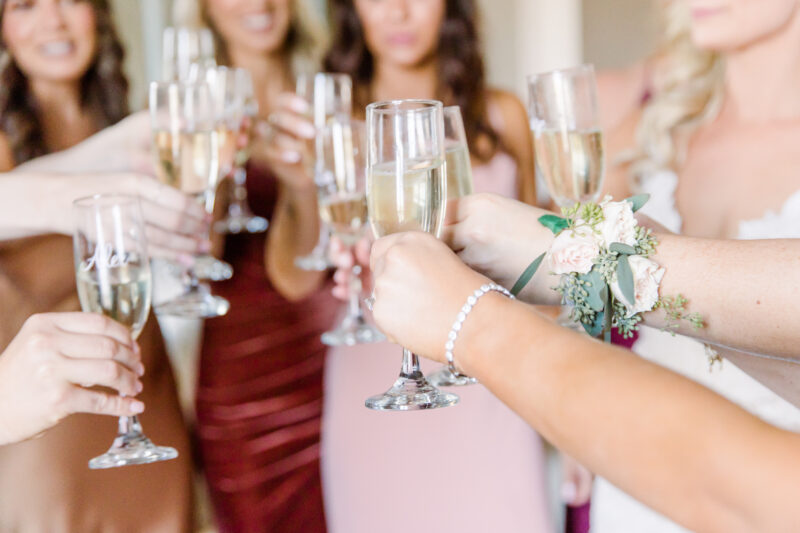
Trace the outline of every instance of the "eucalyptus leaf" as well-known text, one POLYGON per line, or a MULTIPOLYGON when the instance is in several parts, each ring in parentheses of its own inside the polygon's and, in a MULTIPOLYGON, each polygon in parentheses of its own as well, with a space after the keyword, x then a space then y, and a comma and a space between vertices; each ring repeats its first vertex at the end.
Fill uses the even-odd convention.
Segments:
POLYGON ((516 297, 530 281, 540 266, 545 256, 545 253, 543 253, 535 259, 526 269, 519 278, 510 291, 516 297))
POLYGON ((581 276, 579 278, 589 283, 584 286, 588 294, 586 302, 592 310, 598 312, 603 310, 605 303, 605 301, 601 295, 603 289, 606 285, 602 277, 597 271, 596 267, 587 274, 581 276))
POLYGON ((628 255, 621 255, 618 260, 617 273, 618 281, 621 292, 629 304, 633 305, 635 302, 635 296, 633 274, 628 259, 628 255))
POLYGON ((542 215, 538 220, 542 225, 551 230, 552 233, 556 235, 568 227, 568 221, 565 219, 556 215, 550 214, 542 215))
POLYGON ((632 204, 632 208, 633 212, 640 210, 649 200, 650 196, 649 194, 640 194, 628 198, 624 200, 632 204))
POLYGON ((635 255, 636 251, 634 247, 628 245, 623 243, 615 242, 610 245, 608 249, 612 252, 615 252, 622 255, 635 255))
POLYGON ((595 337, 599 336, 602 333, 605 321, 605 316, 603 311, 597 313, 594 320, 591 324, 582 324, 585 330, 590 336, 595 337))
MULTIPOLYGON (((611 333, 613 314, 613 308, 611 296, 612 296, 610 292, 607 292, 605 322, 603 329, 604 337, 604 342, 609 343, 611 342, 611 333)), ((625 259, 627 264, 627 256, 622 256, 626 258, 625 259)))

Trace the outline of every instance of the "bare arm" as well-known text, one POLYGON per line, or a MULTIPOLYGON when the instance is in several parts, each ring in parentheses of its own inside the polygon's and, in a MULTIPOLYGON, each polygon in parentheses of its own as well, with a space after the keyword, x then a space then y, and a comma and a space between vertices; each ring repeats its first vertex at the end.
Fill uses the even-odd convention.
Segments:
POLYGON ((492 91, 490 103, 497 109, 498 121, 493 126, 499 133, 502 148, 508 151, 515 161, 517 166, 518 190, 518 199, 526 204, 535 205, 537 198, 533 142, 525 108, 514 94, 503 91, 492 91))
POLYGON ((319 287, 323 279, 324 273, 303 271, 295 266, 295 259, 309 253, 319 241, 319 220, 315 186, 304 162, 308 159, 309 140, 315 137, 314 127, 303 114, 308 104, 296 95, 287 93, 279 97, 276 110, 272 115, 271 124, 257 141, 253 149, 253 156, 264 163, 274 172, 280 183, 278 199, 272 219, 265 249, 265 262, 267 274, 274 285, 283 296, 291 300, 301 299, 319 287))
MULTIPOLYGON (((561 328, 529 306, 490 292, 478 302, 458 335, 454 351, 456 362, 466 373, 473 375, 550 441, 643 502, 695 531, 795 531, 800 524, 800 511, 793 502, 800 473, 800 437, 769 426, 701 386, 622 350, 561 328)), ((375 278, 375 319, 388 337, 422 355, 441 362, 450 325, 469 294, 487 280, 464 266, 442 244, 426 234, 397 234, 375 242, 371 265, 375 278)))
MULTIPOLYGON (((696 331, 683 323, 678 332, 701 340, 745 351, 800 358, 796 347, 800 339, 795 316, 788 312, 800 299, 800 240, 736 241, 707 240, 659 234, 657 252, 653 259, 667 269, 660 290, 662 295, 682 295, 689 299, 689 312, 699 312, 707 321, 706 327, 696 331)), ((545 211, 491 195, 475 195, 457 203, 443 237, 468 265, 510 288, 533 259, 548 249, 553 235, 536 221, 545 211)), ((541 268, 520 296, 528 302, 543 304, 557 304, 560 296, 552 290, 558 279, 541 268)), ((646 324, 661 328, 665 323, 662 311, 645 314, 646 324)))

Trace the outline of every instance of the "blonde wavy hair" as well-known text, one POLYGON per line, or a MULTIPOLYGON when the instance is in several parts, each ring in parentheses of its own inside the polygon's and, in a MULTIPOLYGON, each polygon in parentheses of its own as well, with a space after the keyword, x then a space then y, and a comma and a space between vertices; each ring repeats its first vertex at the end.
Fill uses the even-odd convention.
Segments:
POLYGON ((724 61, 719 53, 699 49, 692 42, 689 11, 684 0, 668 0, 662 4, 663 37, 659 50, 654 58, 653 89, 651 98, 644 107, 636 134, 636 149, 626 158, 631 164, 632 176, 635 182, 644 174, 659 170, 677 170, 684 161, 690 137, 699 127, 714 120, 720 110, 724 88, 724 61))
MULTIPOLYGON (((323 18, 310 0, 291 0, 291 14, 290 27, 285 44, 288 53, 293 74, 317 71, 329 42, 329 35, 323 18)), ((191 27, 209 27, 214 35, 217 54, 217 61, 221 64, 228 64, 230 60, 222 37, 215 27, 207 12, 206 5, 207 0, 176 0, 174 7, 174 19, 176 25, 191 27)))

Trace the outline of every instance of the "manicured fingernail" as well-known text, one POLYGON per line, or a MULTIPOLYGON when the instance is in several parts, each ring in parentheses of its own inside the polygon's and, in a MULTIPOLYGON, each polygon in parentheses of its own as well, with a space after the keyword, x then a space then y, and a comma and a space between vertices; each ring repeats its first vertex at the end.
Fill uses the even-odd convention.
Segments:
POLYGON ((138 343, 134 341, 133 345, 134 353, 141 355, 141 349, 138 343))
POLYGON ((573 482, 567 482, 562 484, 560 493, 561 497, 563 503, 569 503, 573 502, 577 494, 577 488, 573 482))
POLYGON ((179 264, 184 267, 191 267, 194 263, 194 257, 188 254, 179 254, 176 259, 179 264))
POLYGON ((297 163, 300 161, 301 157, 299 153, 295 151, 285 151, 282 155, 283 161, 287 163, 297 163))
POLYGON ((316 130, 311 124, 307 123, 302 123, 299 128, 299 133, 304 137, 309 139, 313 139, 316 135, 316 130))
POLYGON ((299 97, 293 97, 289 102, 289 108, 298 113, 303 114, 308 112, 310 108, 308 103, 303 99, 299 97))
POLYGON ((141 381, 137 381, 135 386, 137 394, 142 392, 143 388, 143 385, 141 381))
POLYGON ((143 376, 145 372, 145 368, 143 364, 142 363, 138 363, 136 369, 137 374, 141 377, 142 376, 143 376))
POLYGON ((130 404, 130 408, 132 413, 137 414, 143 413, 145 405, 142 402, 137 400, 133 400, 130 404))

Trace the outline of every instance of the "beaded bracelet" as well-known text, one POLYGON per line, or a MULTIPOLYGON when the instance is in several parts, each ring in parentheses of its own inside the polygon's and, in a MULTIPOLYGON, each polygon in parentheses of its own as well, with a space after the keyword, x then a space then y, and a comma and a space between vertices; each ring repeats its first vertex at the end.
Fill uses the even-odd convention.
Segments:
POLYGON ((449 370, 453 374, 457 377, 467 377, 456 369, 454 362, 453 351, 455 342, 461 329, 467 317, 482 296, 493 291, 501 293, 511 299, 516 299, 507 289, 495 283, 489 283, 483 285, 477 289, 468 297, 466 302, 460 311, 448 335, 448 339, 445 346, 445 354, 449 370))

